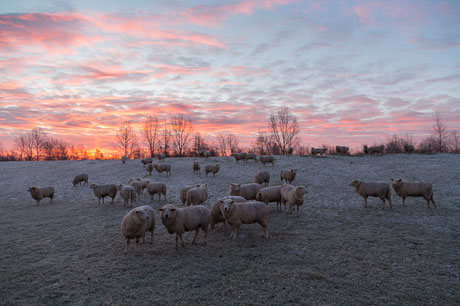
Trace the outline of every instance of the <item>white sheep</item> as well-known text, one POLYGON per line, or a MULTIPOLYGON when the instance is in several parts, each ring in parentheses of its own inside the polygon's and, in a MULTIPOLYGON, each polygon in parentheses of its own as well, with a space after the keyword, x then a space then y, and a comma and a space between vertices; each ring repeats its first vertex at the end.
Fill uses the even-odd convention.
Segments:
POLYGON ((129 185, 120 184, 118 187, 119 192, 121 197, 123 198, 125 207, 132 207, 133 206, 133 202, 137 200, 136 191, 136 190, 133 186, 129 185), (129 206, 129 201, 131 201, 131 205, 129 206))
POLYGON ((234 153, 231 155, 235 158, 236 162, 239 162, 239 160, 244 160, 246 155, 246 153, 245 152, 241 152, 239 153, 234 153))
POLYGON ((230 186, 229 190, 229 194, 235 196, 241 196, 248 200, 255 200, 257 194, 260 190, 261 189, 261 185, 256 183, 242 184, 238 184, 232 183, 230 186))
POLYGON ((146 169, 147 175, 150 176, 151 176, 152 170, 153 172, 153 168, 152 164, 147 164, 146 169))
POLYGON ((217 163, 216 165, 206 165, 205 168, 205 172, 207 177, 208 173, 212 173, 214 176, 215 178, 216 173, 219 171, 220 167, 217 163))
POLYGON ((126 243, 124 253, 127 253, 128 246, 131 239, 136 239, 135 251, 136 251, 139 243, 139 240, 142 239, 142 244, 145 240, 145 235, 148 231, 151 232, 151 236, 150 243, 153 243, 153 239, 155 226, 155 213, 152 207, 148 206, 140 206, 129 211, 123 218, 121 222, 121 234, 126 238, 126 243))
POLYGON ((246 163, 249 159, 255 160, 253 161, 257 162, 257 158, 256 154, 252 153, 246 153, 244 159, 246 163))
POLYGON ((139 182, 141 185, 142 190, 141 194, 143 194, 143 191, 146 187, 147 189, 148 184, 151 182, 150 179, 136 178, 137 179, 132 178, 128 180, 128 183, 131 184, 135 181, 139 182))
POLYGON ((280 175, 280 180, 282 184, 284 179, 288 184, 292 183, 295 180, 297 171, 297 169, 292 169, 288 170, 281 170, 280 175))
POLYGON ((129 183, 131 186, 135 188, 138 198, 140 198, 141 194, 142 196, 143 190, 142 184, 139 181, 135 180, 129 183))
POLYGON ((373 146, 369 147, 366 145, 364 145, 364 153, 367 154, 379 154, 383 153, 385 146, 383 145, 377 146, 373 146))
POLYGON ((164 162, 166 156, 165 155, 164 153, 159 153, 157 157, 158 157, 160 163, 163 159, 164 162))
POLYGON ((151 164, 153 162, 153 158, 151 157, 147 157, 143 159, 141 159, 141 161, 144 165, 151 164))
POLYGON ((45 186, 41 187, 33 186, 28 188, 28 191, 32 197, 32 198, 36 200, 37 207, 39 205, 40 201, 44 198, 48 197, 50 198, 50 202, 51 204, 55 194, 55 190, 53 186, 45 186))
POLYGON ((222 223, 220 222, 226 223, 221 208, 224 203, 224 200, 231 199, 229 200, 233 200, 236 202, 244 202, 248 201, 244 198, 240 196, 225 196, 220 198, 215 202, 211 205, 211 209, 210 210, 211 216, 210 225, 211 229, 214 229, 215 224, 222 223))
POLYGON ((123 155, 121 158, 122 163, 125 164, 127 160, 128 159, 126 155, 123 155))
POLYGON ((181 188, 179 193, 180 199, 183 205, 185 204, 186 200, 186 195, 187 191, 193 188, 201 186, 199 185, 195 185, 193 186, 186 186, 182 188, 181 188))
POLYGON ((313 148, 315 147, 311 148, 311 154, 317 156, 315 155, 320 154, 321 156, 325 153, 327 149, 325 148, 313 148))
POLYGON ((83 174, 79 174, 74 177, 72 183, 74 187, 78 185, 88 185, 88 174, 84 173, 83 174), (82 183, 84 184, 81 184, 82 183))
POLYGON ((423 197, 427 202, 427 207, 430 208, 430 200, 436 209, 436 205, 433 196, 433 191, 431 183, 421 182, 405 182, 400 178, 395 180, 391 179, 393 188, 398 196, 400 196, 402 199, 403 206, 405 206, 405 199, 408 197, 423 197))
POLYGON ((184 243, 182 238, 182 234, 187 231, 196 231, 192 243, 194 244, 198 235, 200 227, 204 233, 204 243, 206 243, 207 235, 210 219, 210 212, 208 208, 202 205, 193 206, 181 208, 177 208, 170 204, 168 204, 159 209, 162 222, 165 227, 170 234, 176 233, 176 240, 175 247, 177 250, 179 238, 183 247, 184 243))
POLYGON ((273 155, 269 155, 265 156, 261 155, 259 158, 263 165, 265 166, 266 163, 271 163, 273 167, 274 165, 274 157, 273 155))
POLYGON ((160 176, 162 172, 166 172, 169 176, 171 172, 171 165, 169 164, 153 164, 153 166, 159 174, 160 176))
POLYGON ((193 168, 192 166, 194 173, 200 172, 201 167, 200 166, 199 162, 198 161, 194 161, 193 164, 193 168))
POLYGON ((165 201, 166 199, 166 195, 167 191, 166 186, 164 183, 156 182, 150 182, 147 187, 147 191, 151 196, 151 200, 154 200, 154 195, 157 194, 159 195, 159 200, 161 200, 161 194, 165 195, 164 196, 165 201))
POLYGON ((261 185, 264 184, 264 186, 268 186, 270 181, 270 175, 268 171, 259 171, 254 178, 254 182, 261 185))
POLYGON ((297 216, 298 218, 299 214, 300 206, 304 203, 304 199, 305 195, 307 192, 305 187, 301 186, 294 187, 294 186, 288 184, 284 184, 281 189, 281 201, 284 205, 284 210, 286 215, 286 203, 288 203, 290 207, 290 214, 292 214, 294 207, 295 206, 296 206, 297 216))
POLYGON ((390 187, 387 183, 381 182, 368 182, 355 180, 350 183, 349 187, 350 186, 355 187, 355 192, 362 196, 364 199, 364 207, 367 207, 367 199, 369 196, 378 197, 382 200, 382 210, 385 206, 385 199, 388 199, 390 209, 392 208, 391 195, 391 191, 390 187))
POLYGON ((200 150, 199 153, 198 151, 199 157, 203 157, 207 158, 210 157, 210 152, 207 150, 200 150))
POLYGON ((199 205, 205 202, 208 198, 208 193, 207 184, 201 184, 196 187, 189 189, 186 193, 186 201, 185 206, 194 205, 199 205))
POLYGON ((257 193, 256 198, 256 200, 264 203, 267 204, 271 202, 275 202, 277 203, 277 207, 281 205, 281 191, 282 185, 277 185, 279 186, 272 186, 259 189, 261 190, 257 193))
POLYGON ((345 146, 336 146, 336 152, 339 154, 348 155, 349 153, 349 147, 345 146))
POLYGON ((98 199, 98 204, 100 204, 101 197, 104 204, 104 199, 107 195, 108 196, 112 198, 112 202, 113 204, 117 193, 117 185, 113 184, 105 184, 101 185, 92 183, 90 187, 93 191, 95 195, 98 199))

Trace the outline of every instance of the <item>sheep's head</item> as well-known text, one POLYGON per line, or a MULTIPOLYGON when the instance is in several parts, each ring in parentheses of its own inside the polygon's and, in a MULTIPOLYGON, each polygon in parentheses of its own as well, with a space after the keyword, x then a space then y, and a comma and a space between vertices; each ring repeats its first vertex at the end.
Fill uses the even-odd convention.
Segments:
POLYGON ((298 169, 291 169, 291 172, 294 176, 296 174, 297 170, 298 169))
POLYGON ((136 218, 140 221, 144 222, 146 221, 150 218, 149 214, 147 214, 145 210, 141 208, 136 208, 135 213, 136 218))
POLYGON ((94 190, 98 185, 93 183, 90 185, 90 188, 94 190))
POLYGON ((299 186, 295 188, 295 191, 298 198, 303 198, 304 196, 307 192, 305 188, 306 187, 300 186, 299 186))
POLYGON ((234 193, 234 194, 238 195, 240 191, 240 184, 236 184, 232 183, 230 187, 230 193, 234 193))
POLYGON ((356 189, 359 188, 359 187, 361 183, 359 180, 353 180, 350 184, 349 186, 355 187, 356 189))
POLYGON ((226 200, 221 201, 223 200, 219 201, 222 202, 221 207, 222 213, 224 216, 229 215, 233 212, 235 205, 235 204, 234 200, 228 199, 226 200))
POLYGON ((33 193, 35 193, 37 191, 37 187, 33 186, 28 188, 28 192, 33 193))
POLYGON ((168 204, 159 209, 160 215, 160 217, 162 221, 162 223, 166 225, 174 223, 175 220, 177 215, 177 208, 170 204, 168 204))
POLYGON ((399 179, 394 180, 396 179, 391 179, 392 183, 392 187, 396 190, 400 189, 403 183, 401 178, 397 178, 399 179))

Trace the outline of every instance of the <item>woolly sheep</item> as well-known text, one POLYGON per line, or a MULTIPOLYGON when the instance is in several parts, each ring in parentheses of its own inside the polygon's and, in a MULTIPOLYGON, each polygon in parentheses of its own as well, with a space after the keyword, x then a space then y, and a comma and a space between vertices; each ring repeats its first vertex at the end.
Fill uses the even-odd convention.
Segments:
POLYGON ((146 167, 146 171, 149 176, 151 176, 152 170, 153 172, 153 168, 152 164, 148 164, 146 167))
POLYGON ((408 197, 423 197, 427 202, 427 207, 430 208, 430 200, 436 209, 436 205, 433 196, 432 184, 423 182, 405 182, 400 178, 395 180, 391 179, 393 188, 398 196, 400 196, 402 199, 403 206, 405 206, 405 199, 408 197))
POLYGON ((151 196, 151 200, 154 200, 154 195, 157 194, 159 195, 159 200, 161 200, 161 194, 165 195, 164 196, 165 201, 166 199, 166 195, 167 191, 166 186, 164 183, 156 182, 152 182, 147 185, 147 191, 151 196))
POLYGON ((125 164, 127 160, 128 159, 126 155, 123 155, 121 158, 122 163, 125 164))
POLYGON ((254 178, 254 182, 261 185, 264 184, 264 186, 268 186, 270 181, 270 175, 268 171, 259 171, 254 178))
POLYGON ((199 153, 198 151, 199 157, 203 157, 207 158, 210 157, 210 152, 207 150, 200 150, 199 153))
POLYGON ((72 182, 72 183, 74 187, 81 184, 83 181, 83 185, 88 185, 88 174, 79 174, 75 176, 72 182))
POLYGON ((241 152, 239 153, 234 153, 231 155, 235 158, 236 162, 239 162, 239 160, 244 160, 246 155, 246 153, 245 152, 241 152))
POLYGON ((136 191, 138 197, 140 197, 143 192, 143 189, 142 184, 138 181, 136 180, 129 183, 132 187, 134 187, 136 191))
POLYGON ((257 194, 260 190, 261 189, 261 185, 256 183, 242 184, 236 184, 232 183, 230 186, 229 190, 229 194, 235 196, 241 196, 245 198, 247 200, 255 200, 257 194))
POLYGON ((410 144, 404 144, 404 151, 408 153, 410 153, 414 152, 414 145, 410 144))
POLYGON ((349 151, 349 147, 345 146, 336 146, 336 151, 339 155, 340 154, 348 155, 349 151))
POLYGON ((51 204, 54 197, 55 191, 55 190, 53 186, 45 186, 41 187, 33 186, 28 188, 28 191, 32 197, 32 198, 36 200, 37 207, 39 205, 40 201, 44 198, 48 197, 50 198, 50 202, 51 204))
POLYGON ((224 200, 222 207, 222 212, 225 219, 228 224, 232 226, 231 238, 236 239, 238 228, 243 224, 248 224, 257 223, 262 226, 265 236, 268 240, 269 236, 267 228, 269 221, 269 212, 266 204, 261 202, 253 201, 238 203, 233 200, 224 200))
POLYGON ((131 207, 133 206, 133 202, 137 200, 135 188, 133 186, 129 185, 120 184, 118 187, 119 192, 121 197, 123 198, 125 207, 131 207), (128 206, 130 200, 132 205, 128 206))
POLYGON ((284 179, 288 184, 292 183, 295 180, 296 176, 297 169, 292 169, 288 170, 281 170, 280 175, 280 180, 282 184, 284 179))
POLYGON ((365 144, 364 149, 364 153, 368 154, 383 153, 385 147, 384 145, 376 146, 367 147, 365 144))
POLYGON ((264 203, 267 204, 271 202, 277 202, 277 208, 279 204, 280 207, 281 205, 281 190, 282 186, 280 185, 278 186, 272 186, 263 188, 258 192, 256 196, 256 200, 264 203))
POLYGON ((317 156, 315 155, 320 154, 321 157, 324 153, 325 153, 327 149, 325 148, 311 148, 311 154, 317 156))
POLYGON ((144 165, 151 164, 153 162, 153 158, 151 157, 147 157, 143 159, 141 159, 141 161, 144 165))
POLYGON ((127 182, 130 184, 132 184, 132 182, 136 181, 140 183, 141 185, 142 190, 141 193, 142 194, 144 189, 147 188, 148 184, 151 182, 150 179, 146 179, 138 178, 134 179, 132 178, 127 182))
POLYGON ((265 166, 266 163, 271 163, 273 167, 274 165, 274 157, 273 155, 269 155, 265 156, 261 155, 259 158, 263 165, 265 166))
POLYGON ((207 177, 208 173, 212 173, 214 176, 215 178, 216 173, 219 171, 220 167, 217 163, 216 165, 206 165, 205 170, 206 175, 207 177))
POLYGON ((256 154, 252 153, 247 153, 244 158, 245 162, 246 162, 250 159, 255 160, 253 161, 257 162, 257 158, 256 154))
POLYGON ((166 156, 165 155, 164 153, 159 153, 161 154, 157 154, 159 155, 157 156, 160 162, 161 162, 162 159, 164 161, 166 156))
POLYGON ((355 180, 350 183, 349 187, 350 186, 355 187, 355 192, 360 195, 364 198, 364 207, 367 207, 367 199, 369 196, 378 197, 382 200, 382 210, 385 206, 385 199, 388 199, 390 209, 392 208, 391 195, 391 190, 389 185, 383 182, 368 182, 355 180))
POLYGON ((204 233, 204 244, 206 244, 207 235, 210 218, 210 212, 208 208, 202 205, 193 206, 181 208, 177 208, 170 204, 168 204, 159 209, 162 222, 165 227, 170 234, 176 233, 176 239, 175 248, 178 249, 178 240, 180 239, 182 247, 184 246, 184 242, 182 238, 182 234, 187 231, 195 231, 194 237, 192 243, 194 244, 198 235, 200 227, 204 233))
POLYGON ((187 186, 180 189, 179 196, 180 194, 180 199, 183 205, 185 204, 186 200, 186 195, 187 191, 193 188, 198 187, 201 185, 196 185, 194 186, 187 186))
POLYGON ((224 200, 230 199, 236 202, 244 202, 248 201, 244 198, 240 196, 225 196, 220 198, 215 202, 211 205, 211 209, 210 210, 211 216, 210 225, 211 229, 214 229, 215 224, 222 223, 220 222, 226 223, 221 208, 224 203, 224 200))
POLYGON ((152 207, 148 206, 140 206, 133 209, 126 214, 123 218, 121 224, 121 234, 125 237, 126 243, 124 253, 127 253, 129 243, 131 239, 136 239, 135 251, 136 251, 139 243, 139 240, 142 239, 142 244, 145 240, 145 235, 147 232, 151 232, 151 236, 150 243, 153 243, 153 238, 155 226, 155 213, 152 207))
POLYGON ((202 184, 190 189, 186 192, 186 201, 185 206, 194 205, 199 205, 203 203, 208 199, 208 195, 207 184, 202 184))
POLYGON ((292 214, 295 205, 297 209, 296 208, 297 214, 296 212, 297 217, 299 216, 299 212, 300 208, 304 201, 304 197, 307 192, 305 188, 306 187, 300 186, 295 187, 293 186, 288 184, 284 184, 281 189, 281 201, 284 205, 284 210, 286 215, 286 203, 288 203, 290 207, 290 214, 292 214))
POLYGON ((198 161, 194 161, 193 164, 193 168, 192 166, 194 173, 199 172, 200 172, 201 167, 200 166, 199 162, 198 161))
POLYGON ((100 204, 101 197, 104 204, 104 199, 107 195, 108 196, 112 198, 112 202, 113 204, 117 193, 117 185, 113 184, 102 184, 94 184, 94 183, 90 185, 90 187, 93 191, 95 195, 98 199, 98 204, 100 204))
POLYGON ((153 164, 153 166, 159 174, 160 176, 162 172, 166 172, 169 176, 171 172, 171 165, 169 164, 153 164))

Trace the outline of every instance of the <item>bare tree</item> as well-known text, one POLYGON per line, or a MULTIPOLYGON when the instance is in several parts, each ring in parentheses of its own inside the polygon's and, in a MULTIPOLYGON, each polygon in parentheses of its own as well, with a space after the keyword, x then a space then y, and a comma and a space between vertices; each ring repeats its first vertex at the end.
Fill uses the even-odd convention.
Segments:
POLYGON ((286 155, 290 150, 293 146, 295 139, 299 132, 299 125, 297 121, 297 117, 291 114, 290 108, 286 107, 275 113, 271 113, 269 121, 269 127, 272 134, 273 141, 276 143, 281 151, 281 154, 286 155))
POLYGON ((32 160, 34 151, 32 140, 30 132, 26 133, 23 133, 16 137, 15 138, 14 143, 15 141, 15 146, 19 152, 19 156, 21 160, 32 160))
POLYGON ((228 134, 226 137, 226 145, 231 154, 236 152, 239 151, 239 143, 238 139, 235 134, 228 134))
POLYGON ((33 148, 35 155, 35 157, 37 161, 39 160, 42 153, 42 147, 44 143, 46 140, 46 134, 40 127, 36 127, 36 128, 31 130, 30 134, 31 144, 33 148))
POLYGON ((451 152, 454 153, 460 153, 460 136, 457 131, 458 130, 455 130, 451 131, 450 139, 451 147, 451 152))
POLYGON ((42 147, 45 160, 53 160, 57 159, 56 155, 56 151, 58 144, 58 140, 50 136, 48 137, 46 137, 46 138, 42 144, 42 147))
POLYGON ((165 120, 164 120, 161 125, 161 127, 160 132, 159 130, 160 136, 159 147, 162 152, 167 155, 170 145, 171 133, 168 122, 165 120))
POLYGON ((194 136, 193 141, 193 150, 194 150, 193 154, 196 156, 197 156, 199 151, 201 150, 205 150, 209 149, 209 146, 204 138, 205 137, 202 137, 200 133, 196 133, 194 136))
POLYGON ((447 150, 447 144, 448 136, 447 127, 444 121, 444 119, 439 112, 434 113, 433 133, 433 137, 434 137, 436 141, 436 145, 435 150, 440 153, 448 151, 447 150))
POLYGON ((176 150, 179 156, 182 156, 183 153, 188 144, 190 135, 192 131, 192 123, 190 119, 185 117, 181 114, 171 118, 170 122, 172 134, 173 143, 176 150))
POLYGON ((227 156, 227 148, 225 136, 221 134, 220 133, 217 137, 218 146, 219 148, 219 152, 221 156, 227 156))
POLYGON ((116 141, 115 147, 120 150, 122 154, 128 156, 126 157, 131 157, 134 151, 134 150, 137 146, 137 138, 135 133, 129 121, 125 121, 127 122, 123 122, 119 129, 118 133, 116 135, 117 143, 116 141))
POLYGON ((155 153, 155 149, 157 141, 158 135, 159 137, 160 124, 159 120, 155 117, 149 116, 145 121, 143 127, 142 134, 147 144, 149 152, 150 152, 150 156, 153 157, 155 153))

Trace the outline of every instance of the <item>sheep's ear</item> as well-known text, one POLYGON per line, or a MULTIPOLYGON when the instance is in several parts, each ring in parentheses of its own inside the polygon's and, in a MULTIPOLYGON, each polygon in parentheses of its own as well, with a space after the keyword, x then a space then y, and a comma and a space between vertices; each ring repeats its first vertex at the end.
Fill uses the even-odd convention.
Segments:
POLYGON ((174 212, 175 210, 176 212, 176 208, 171 208, 170 210, 174 212))
POLYGON ((391 177, 391 181, 394 182, 394 179, 392 178, 391 177))
POLYGON ((219 200, 220 205, 221 204, 224 204, 224 201, 223 200, 219 200))
POLYGON ((400 178, 398 179, 397 180, 398 183, 402 181, 402 178, 400 178))
POLYGON ((164 210, 164 208, 159 208, 158 211, 163 212, 164 210))

